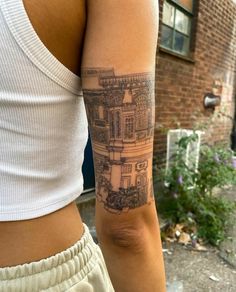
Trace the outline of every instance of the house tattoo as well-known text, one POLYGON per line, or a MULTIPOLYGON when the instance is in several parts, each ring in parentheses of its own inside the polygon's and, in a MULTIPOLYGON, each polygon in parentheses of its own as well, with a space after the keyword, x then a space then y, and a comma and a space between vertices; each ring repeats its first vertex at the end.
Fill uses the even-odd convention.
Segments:
POLYGON ((126 212, 149 203, 153 200, 152 165, 152 157, 154 126, 155 107, 154 104, 154 76, 150 73, 143 73, 124 75, 115 75, 114 69, 92 68, 84 68, 83 73, 84 97, 90 128, 90 132, 93 144, 93 151, 95 170, 97 199, 104 204, 104 208, 110 212, 115 213, 126 212))

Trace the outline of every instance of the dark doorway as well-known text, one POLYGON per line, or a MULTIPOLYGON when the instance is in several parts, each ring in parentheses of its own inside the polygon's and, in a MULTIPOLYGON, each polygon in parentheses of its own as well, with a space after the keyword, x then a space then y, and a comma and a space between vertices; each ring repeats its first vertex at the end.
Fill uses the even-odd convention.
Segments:
POLYGON ((94 190, 95 186, 95 181, 94 168, 92 152, 91 140, 90 137, 89 137, 87 145, 85 149, 84 164, 83 162, 82 170, 84 178, 84 193, 94 190))

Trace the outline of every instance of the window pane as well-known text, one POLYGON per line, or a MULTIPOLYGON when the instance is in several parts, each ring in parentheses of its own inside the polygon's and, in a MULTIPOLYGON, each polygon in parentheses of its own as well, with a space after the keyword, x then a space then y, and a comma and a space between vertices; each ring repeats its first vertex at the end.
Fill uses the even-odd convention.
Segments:
POLYGON ((132 117, 126 117, 125 122, 125 131, 124 138, 127 139, 133 139, 134 137, 134 118, 132 117))
POLYGON ((187 35, 189 35, 190 31, 190 18, 186 15, 180 11, 178 10, 176 10, 175 27, 175 29, 187 35))
POLYGON ((187 10, 191 12, 193 12, 193 0, 172 0, 187 10))
POLYGON ((161 43, 164 47, 172 49, 172 44, 173 34, 173 30, 170 28, 164 25, 162 25, 162 26, 161 43))
POLYGON ((180 54, 187 55, 188 55, 189 49, 189 38, 180 33, 176 32, 175 31, 174 44, 174 50, 180 53, 180 54))
POLYGON ((174 25, 174 12, 175 8, 167 2, 165 0, 164 4, 163 13, 163 23, 164 23, 169 26, 173 27, 174 25))

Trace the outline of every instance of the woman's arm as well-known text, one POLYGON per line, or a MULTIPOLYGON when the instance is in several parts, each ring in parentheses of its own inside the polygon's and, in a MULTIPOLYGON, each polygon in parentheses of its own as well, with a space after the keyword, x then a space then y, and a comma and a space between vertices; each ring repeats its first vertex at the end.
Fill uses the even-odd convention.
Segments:
POLYGON ((165 277, 159 227, 153 193, 152 172, 153 141, 155 109, 154 99, 155 69, 155 61, 158 26, 158 2, 154 0, 88 0, 88 18, 83 55, 82 74, 82 81, 85 101, 92 141, 96 180, 96 224, 99 241, 103 252, 110 276, 116 292, 160 292, 165 291, 165 277))

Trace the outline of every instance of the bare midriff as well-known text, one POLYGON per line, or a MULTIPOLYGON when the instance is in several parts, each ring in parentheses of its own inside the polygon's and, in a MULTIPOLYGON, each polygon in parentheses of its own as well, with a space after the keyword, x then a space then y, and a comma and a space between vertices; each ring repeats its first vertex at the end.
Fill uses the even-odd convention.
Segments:
MULTIPOLYGON (((83 226, 81 218, 75 202, 73 202, 68 205, 52 213, 37 218, 18 221, 10 221, 0 222, 0 268, 13 266, 36 261, 52 256, 68 248, 77 242, 81 237, 83 233, 83 226)), ((70 0, 66 1, 58 0, 52 0, 48 1, 40 0, 24 0, 23 2, 27 13, 32 24, 36 32, 41 40, 51 53, 63 64, 74 73, 79 75, 86 19, 85 0, 70 0)))
POLYGON ((10 266, 33 262, 56 254, 68 248, 77 242, 81 237, 83 233, 83 225, 75 201, 65 207, 47 215, 39 217, 34 219, 18 221, 10 221, 0 222, 0 233, 1 237, 0 244, 0 268, 10 266))

